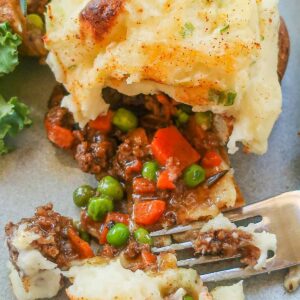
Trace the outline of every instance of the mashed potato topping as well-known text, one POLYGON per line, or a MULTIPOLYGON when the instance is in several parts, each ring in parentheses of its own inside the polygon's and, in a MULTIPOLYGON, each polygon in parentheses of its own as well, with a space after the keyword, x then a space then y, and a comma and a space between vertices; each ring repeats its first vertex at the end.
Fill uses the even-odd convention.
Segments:
POLYGON ((231 153, 236 151, 236 142, 241 141, 252 151, 259 154, 266 152, 268 136, 281 110, 281 92, 277 76, 278 35, 279 17, 276 0, 234 0, 230 1, 204 0, 154 0, 150 1, 130 0, 54 0, 48 5, 46 46, 49 50, 48 62, 55 74, 58 81, 63 82, 70 94, 64 98, 63 104, 73 112, 76 119, 81 125, 107 111, 108 107, 102 97, 102 88, 111 87, 126 95, 149 94, 163 92, 178 101, 192 105, 195 111, 211 110, 217 113, 224 113, 235 117, 235 126, 228 145, 231 153), (228 104, 223 98, 236 96, 233 106, 228 104))

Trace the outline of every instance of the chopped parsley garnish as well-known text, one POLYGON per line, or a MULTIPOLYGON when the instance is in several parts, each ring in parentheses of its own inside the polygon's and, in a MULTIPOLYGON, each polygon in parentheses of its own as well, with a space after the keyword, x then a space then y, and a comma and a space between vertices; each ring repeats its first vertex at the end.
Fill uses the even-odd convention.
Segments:
POLYGON ((223 103, 226 97, 226 96, 225 92, 214 89, 210 89, 208 93, 208 96, 209 100, 218 104, 219 104, 223 103))
POLYGON ((236 92, 232 91, 227 92, 221 91, 214 89, 210 89, 208 95, 209 100, 218 104, 222 104, 225 106, 231 106, 234 104, 237 94, 236 92))
POLYGON ((187 24, 186 22, 182 28, 181 27, 180 33, 183 38, 185 38, 192 35, 194 30, 195 30, 195 28, 193 24, 189 22, 187 22, 187 24))
POLYGON ((229 106, 233 105, 236 98, 237 94, 236 92, 228 92, 227 94, 227 98, 224 104, 224 106, 229 106))
POLYGON ((220 30, 221 35, 223 33, 224 33, 229 29, 230 25, 228 24, 225 26, 221 29, 220 30))

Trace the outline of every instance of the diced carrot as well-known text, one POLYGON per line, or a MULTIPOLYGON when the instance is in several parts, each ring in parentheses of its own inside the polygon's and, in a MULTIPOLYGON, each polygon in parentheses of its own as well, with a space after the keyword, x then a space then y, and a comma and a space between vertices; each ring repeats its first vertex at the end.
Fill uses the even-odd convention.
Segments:
POLYGON ((146 250, 142 250, 141 254, 142 258, 143 261, 145 266, 149 266, 155 264, 157 260, 157 256, 150 252, 151 251, 146 250))
POLYGON ((106 115, 101 115, 99 116, 94 120, 89 121, 89 125, 90 127, 100 131, 100 132, 104 133, 108 133, 112 128, 112 119, 113 115, 112 111, 108 111, 106 115))
POLYGON ((81 259, 84 259, 93 257, 94 255, 93 251, 89 244, 85 241, 80 238, 73 228, 69 228, 68 231, 68 236, 72 245, 78 253, 81 259))
POLYGON ((188 166, 196 162, 200 159, 200 155, 189 143, 183 136, 175 126, 169 126, 171 127, 163 128, 159 129, 155 134, 151 144, 152 152, 156 159, 161 165, 165 165, 168 159, 172 157, 179 161, 181 170, 185 169, 188 166))
POLYGON ((135 204, 134 211, 134 218, 136 223, 140 225, 151 225, 157 222, 163 214, 166 208, 166 204, 164 201, 160 200, 152 200, 150 201, 146 201, 135 204))
POLYGON ((126 176, 130 176, 133 173, 137 173, 141 172, 143 165, 141 161, 137 159, 131 162, 126 165, 125 170, 126 176))
POLYGON ((58 147, 66 149, 71 147, 74 141, 74 137, 72 131, 68 129, 62 127, 58 125, 54 125, 50 123, 46 120, 45 123, 45 127, 47 131, 47 133, 48 139, 58 147))
POLYGON ((222 162, 222 158, 221 157, 216 151, 212 150, 208 151, 208 153, 207 151, 202 160, 202 163, 203 167, 208 168, 218 167, 222 162))
POLYGON ((169 101, 166 95, 162 94, 157 94, 156 96, 158 101, 163 104, 165 104, 166 102, 170 102, 169 101))
POLYGON ((115 212, 112 212, 107 214, 106 219, 103 225, 102 224, 101 232, 99 240, 99 243, 103 245, 104 244, 107 242, 106 237, 109 230, 108 226, 107 226, 109 222, 113 221, 117 223, 122 223, 126 225, 130 224, 129 223, 129 215, 115 212))
POLYGON ((107 223, 111 221, 117 222, 118 223, 122 223, 126 225, 130 224, 129 223, 129 216, 130 215, 121 213, 115 212, 111 212, 107 214, 105 222, 107 223))
POLYGON ((134 130, 128 133, 128 139, 133 142, 138 141, 140 145, 148 145, 149 142, 148 139, 146 132, 144 128, 139 127, 134 130))
POLYGON ((156 190, 156 188, 155 183, 145 178, 134 178, 133 183, 133 192, 136 194, 150 194, 155 192, 156 190))
POLYGON ((160 173, 160 174, 157 181, 157 188, 163 190, 174 190, 176 187, 172 180, 170 178, 168 170, 165 170, 160 173))

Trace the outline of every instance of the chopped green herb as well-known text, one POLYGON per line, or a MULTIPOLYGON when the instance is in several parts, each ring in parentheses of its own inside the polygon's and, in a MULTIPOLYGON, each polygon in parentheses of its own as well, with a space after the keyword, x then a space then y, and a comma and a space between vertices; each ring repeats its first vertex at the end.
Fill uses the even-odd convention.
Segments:
POLYGON ((192 35, 194 30, 195 30, 195 28, 193 24, 189 22, 187 22, 187 24, 186 22, 182 28, 181 27, 180 33, 183 38, 185 38, 192 35))
POLYGON ((221 35, 223 33, 224 33, 229 29, 230 25, 228 24, 225 26, 221 29, 220 30, 221 35))
POLYGON ((71 65, 68 67, 68 70, 73 70, 77 68, 77 65, 75 64, 71 65))
POLYGON ((225 92, 214 89, 210 89, 208 93, 208 96, 209 100, 218 104, 219 104, 223 103, 226 97, 226 96, 225 92))
POLYGON ((226 102, 225 101, 224 106, 229 106, 233 105, 237 95, 236 92, 228 92, 226 102))
POLYGON ((233 91, 227 92, 221 91, 214 89, 210 89, 208 93, 208 99, 211 101, 216 103, 217 104, 222 104, 225 106, 230 106, 234 104, 235 99, 237 95, 236 92, 231 92, 233 91))

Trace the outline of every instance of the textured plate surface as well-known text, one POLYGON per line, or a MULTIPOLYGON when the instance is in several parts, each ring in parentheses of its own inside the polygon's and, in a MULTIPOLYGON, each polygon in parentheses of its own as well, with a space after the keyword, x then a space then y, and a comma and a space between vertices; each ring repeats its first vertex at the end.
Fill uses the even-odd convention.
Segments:
MULTIPOLYGON (((9 220, 16 221, 23 217, 32 215, 35 207, 43 203, 51 201, 55 204, 55 209, 62 213, 72 216, 78 216, 78 212, 72 203, 72 191, 79 185, 85 183, 95 184, 93 176, 84 174, 78 169, 73 159, 61 151, 52 147, 46 139, 42 123, 48 97, 55 82, 47 67, 42 67, 32 60, 25 60, 12 75, 0 80, 0 92, 7 97, 17 95, 31 106, 34 125, 19 136, 16 141, 17 150, 6 156, 0 158, 0 285, 0 300, 14 300, 8 280, 6 267, 7 259, 7 251, 3 245, 3 227, 9 220)), ((240 152, 232 157, 233 165, 235 169, 237 178, 248 203, 255 202, 282 192, 300 188, 300 138, 298 134, 300 127, 300 25, 299 17, 300 7, 300 0, 290 0, 281 2, 281 13, 285 19, 290 33, 292 46, 290 61, 287 72, 282 84, 284 100, 283 112, 274 129, 269 144, 269 152, 263 156, 246 155, 240 152)), ((282 271, 269 275, 265 275, 246 280, 244 286, 248 300, 270 299, 275 300, 300 300, 300 291, 290 295, 285 292, 282 286, 283 277, 286 272, 282 271)), ((62 300, 67 298, 62 294, 54 299, 62 300)))

